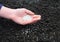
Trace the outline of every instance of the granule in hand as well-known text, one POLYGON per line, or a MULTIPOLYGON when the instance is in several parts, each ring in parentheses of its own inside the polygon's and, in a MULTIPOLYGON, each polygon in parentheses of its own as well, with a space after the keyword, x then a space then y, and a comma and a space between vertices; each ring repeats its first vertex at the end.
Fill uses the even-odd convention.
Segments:
POLYGON ((22 18, 22 19, 26 21, 32 20, 32 17, 29 15, 27 15, 22 18))

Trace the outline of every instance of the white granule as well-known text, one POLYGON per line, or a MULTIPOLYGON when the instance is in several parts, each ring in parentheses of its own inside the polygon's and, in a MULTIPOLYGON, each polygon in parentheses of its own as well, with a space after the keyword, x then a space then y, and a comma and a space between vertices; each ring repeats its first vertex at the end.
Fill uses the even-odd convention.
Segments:
POLYGON ((27 15, 22 18, 22 19, 26 21, 31 20, 32 20, 32 17, 29 15, 27 15))

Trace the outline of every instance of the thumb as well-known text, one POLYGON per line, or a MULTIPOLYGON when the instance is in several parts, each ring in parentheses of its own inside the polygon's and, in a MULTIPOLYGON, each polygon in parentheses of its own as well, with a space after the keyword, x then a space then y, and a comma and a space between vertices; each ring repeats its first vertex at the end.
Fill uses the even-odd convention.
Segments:
POLYGON ((30 15, 34 15, 35 13, 31 11, 26 9, 25 12, 26 13, 30 15))

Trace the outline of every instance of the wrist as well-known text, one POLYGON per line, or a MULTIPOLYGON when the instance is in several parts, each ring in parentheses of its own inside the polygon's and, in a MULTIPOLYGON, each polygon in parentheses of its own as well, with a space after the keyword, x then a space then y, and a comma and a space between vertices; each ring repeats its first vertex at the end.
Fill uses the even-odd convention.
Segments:
POLYGON ((9 19, 11 18, 13 13, 14 13, 15 10, 10 8, 8 8, 4 6, 3 5, 0 11, 0 17, 3 17, 9 19))

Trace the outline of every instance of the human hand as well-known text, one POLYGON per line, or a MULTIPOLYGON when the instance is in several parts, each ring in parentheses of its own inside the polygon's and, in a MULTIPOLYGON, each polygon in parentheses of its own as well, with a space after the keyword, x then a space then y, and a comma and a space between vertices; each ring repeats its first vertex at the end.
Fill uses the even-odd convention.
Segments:
POLYGON ((42 18, 41 17, 40 15, 35 15, 35 13, 33 13, 33 12, 29 10, 24 8, 19 8, 21 9, 16 9, 14 13, 12 18, 11 19, 15 22, 19 24, 24 25, 28 24, 35 23, 42 18), (32 18, 32 20, 26 21, 25 21, 21 18, 24 18, 22 17, 26 15, 30 15, 32 18))
POLYGON ((14 9, 8 8, 4 6, 3 6, 0 11, 0 17, 4 17, 5 18, 10 19, 15 22, 19 24, 24 25, 34 23, 41 19, 41 16, 39 15, 34 15, 36 14, 31 11, 24 8, 14 9), (24 21, 23 19, 23 15, 24 17, 25 15, 29 15, 33 18, 32 19, 28 21, 24 21))

